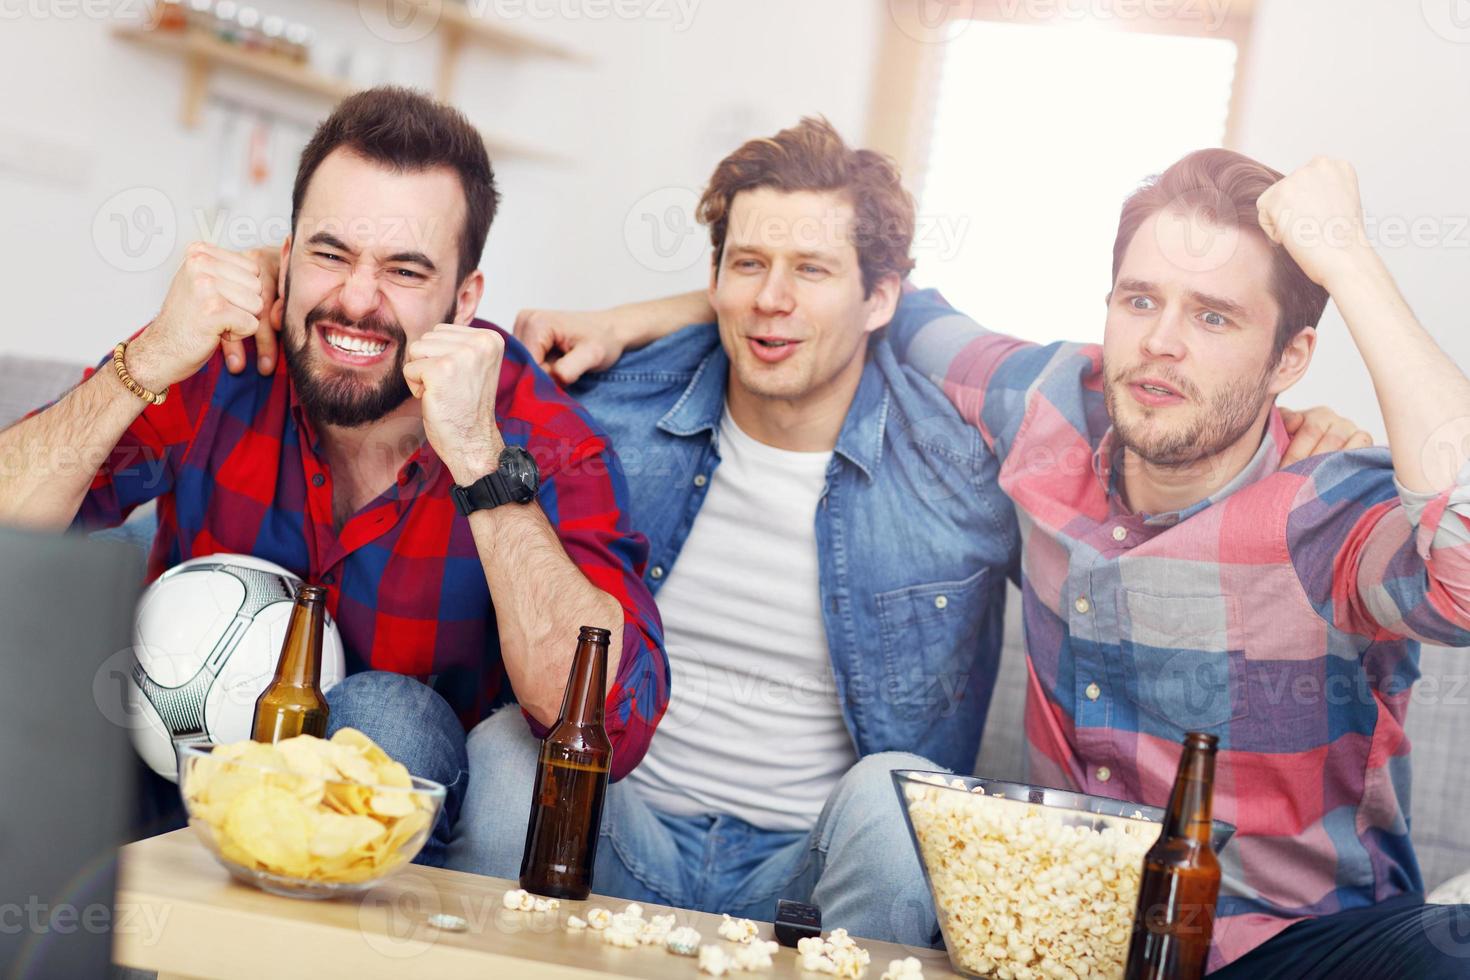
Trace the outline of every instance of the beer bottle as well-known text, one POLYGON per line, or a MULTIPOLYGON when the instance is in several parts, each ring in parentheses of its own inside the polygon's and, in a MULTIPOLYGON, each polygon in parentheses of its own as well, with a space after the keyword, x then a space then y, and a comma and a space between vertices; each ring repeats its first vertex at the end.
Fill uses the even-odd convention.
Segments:
POLYGON ((541 745, 520 875, 520 886, 527 891, 544 896, 573 900, 586 899, 590 893, 605 792, 609 778, 612 748, 604 726, 604 704, 610 632, 604 629, 582 626, 569 675, 560 717, 541 745))
POLYGON ((1145 856, 1140 890, 1124 980, 1193 980, 1203 977, 1210 948, 1215 908, 1222 872, 1212 846, 1212 799, 1217 737, 1190 731, 1183 740, 1184 748, 1159 839, 1145 856))
POLYGON ((273 679, 256 702, 251 736, 255 741, 270 743, 302 734, 325 737, 329 711, 327 702, 320 688, 325 612, 325 589, 304 584, 297 592, 285 639, 273 679))

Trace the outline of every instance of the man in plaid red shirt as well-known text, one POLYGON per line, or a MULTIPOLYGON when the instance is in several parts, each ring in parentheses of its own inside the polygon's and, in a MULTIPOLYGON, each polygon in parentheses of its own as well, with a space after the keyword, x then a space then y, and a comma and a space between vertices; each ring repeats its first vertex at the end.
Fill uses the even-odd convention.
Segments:
POLYGON ((119 369, 107 362, 61 400, 0 435, 0 447, 33 463, 0 478, 4 518, 39 526, 115 526, 147 500, 158 499, 158 528, 149 565, 150 578, 191 557, 230 552, 263 557, 327 588, 352 675, 329 693, 332 725, 362 728, 414 772, 448 784, 451 798, 420 861, 439 864, 469 776, 464 733, 502 703, 515 700, 537 733, 556 720, 579 626, 611 629, 606 719, 614 747, 614 779, 638 764, 668 701, 669 678, 658 615, 641 577, 648 547, 623 518, 627 492, 621 468, 602 430, 542 372, 510 334, 473 317, 485 284, 478 265, 497 201, 493 173, 480 134, 457 112, 404 89, 382 88, 349 97, 318 129, 302 155, 293 195, 292 236, 282 246, 278 284, 253 259, 200 243, 191 247, 158 316, 122 349, 119 369), (272 322, 279 320, 286 371, 276 371, 272 322), (261 370, 241 370, 252 353, 261 370))

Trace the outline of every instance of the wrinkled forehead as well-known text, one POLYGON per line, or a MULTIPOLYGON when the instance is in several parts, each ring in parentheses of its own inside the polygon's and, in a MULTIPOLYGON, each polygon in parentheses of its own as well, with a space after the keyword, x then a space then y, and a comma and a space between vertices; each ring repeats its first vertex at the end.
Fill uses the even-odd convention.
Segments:
POLYGON ((466 200, 457 174, 447 167, 416 171, 401 171, 364 158, 342 148, 327 155, 310 179, 294 233, 300 243, 331 237, 355 253, 381 257, 392 253, 419 252, 431 257, 440 268, 453 272, 466 215, 466 200))
POLYGON ((1213 222, 1195 210, 1187 211, 1163 209, 1141 223, 1121 260, 1115 284, 1125 282, 1148 283, 1169 294, 1186 295, 1190 294, 1226 298, 1245 310, 1251 319, 1273 322, 1281 310, 1273 293, 1274 253, 1264 234, 1258 227, 1247 228, 1213 222))
POLYGON ((836 191, 805 191, 785 192, 770 188, 758 188, 739 192, 732 201, 725 241, 727 251, 733 248, 747 248, 769 253, 824 253, 855 258, 858 242, 854 210, 846 194, 836 191))

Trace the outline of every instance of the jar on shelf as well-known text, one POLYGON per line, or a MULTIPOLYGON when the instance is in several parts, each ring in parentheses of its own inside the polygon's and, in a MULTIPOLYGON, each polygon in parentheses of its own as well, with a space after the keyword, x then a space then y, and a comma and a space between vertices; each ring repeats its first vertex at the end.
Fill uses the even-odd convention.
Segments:
POLYGON ((166 31, 182 31, 187 25, 187 19, 182 3, 178 0, 157 0, 153 6, 152 29, 166 31))
POLYGON ((238 29, 237 18, 240 6, 234 0, 219 0, 214 9, 214 30, 218 38, 222 41, 233 44, 238 42, 238 29))
POLYGON ((250 50, 260 50, 264 48, 264 39, 260 30, 262 17, 258 9, 248 6, 241 6, 237 14, 236 19, 238 31, 238 43, 243 47, 250 50))

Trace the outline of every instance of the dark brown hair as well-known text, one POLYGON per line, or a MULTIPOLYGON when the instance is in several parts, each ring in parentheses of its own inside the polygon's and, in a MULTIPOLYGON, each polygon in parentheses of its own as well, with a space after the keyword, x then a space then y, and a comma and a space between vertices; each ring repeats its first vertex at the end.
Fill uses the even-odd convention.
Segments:
POLYGON ((899 171, 892 159, 869 149, 852 150, 825 118, 804 117, 797 125, 781 131, 773 137, 749 140, 718 164, 698 205, 699 221, 709 225, 716 269, 721 261, 733 200, 742 191, 768 187, 786 193, 802 191, 843 192, 855 212, 854 237, 866 296, 870 294, 877 282, 888 275, 906 276, 915 265, 909 254, 914 233, 915 209, 913 197, 903 188, 899 171))
POLYGON ((292 193, 292 227, 294 233, 310 178, 333 149, 346 148, 366 159, 399 171, 416 172, 445 167, 457 172, 466 199, 465 224, 461 231, 458 282, 462 281, 478 266, 499 199, 494 174, 481 134, 459 111, 405 87, 381 86, 354 94, 343 100, 315 132, 302 153, 292 193))
POLYGON ((1281 173, 1237 152, 1212 147, 1191 153, 1142 185, 1123 205, 1113 251, 1112 275, 1116 283, 1123 256, 1140 226, 1154 214, 1167 210, 1199 214, 1215 225, 1244 229, 1261 237, 1270 247, 1273 260, 1270 289, 1280 309, 1271 359, 1278 359, 1293 337, 1304 328, 1318 325, 1329 295, 1303 272, 1283 247, 1270 242, 1260 226, 1257 202, 1261 195, 1283 177, 1281 173))

